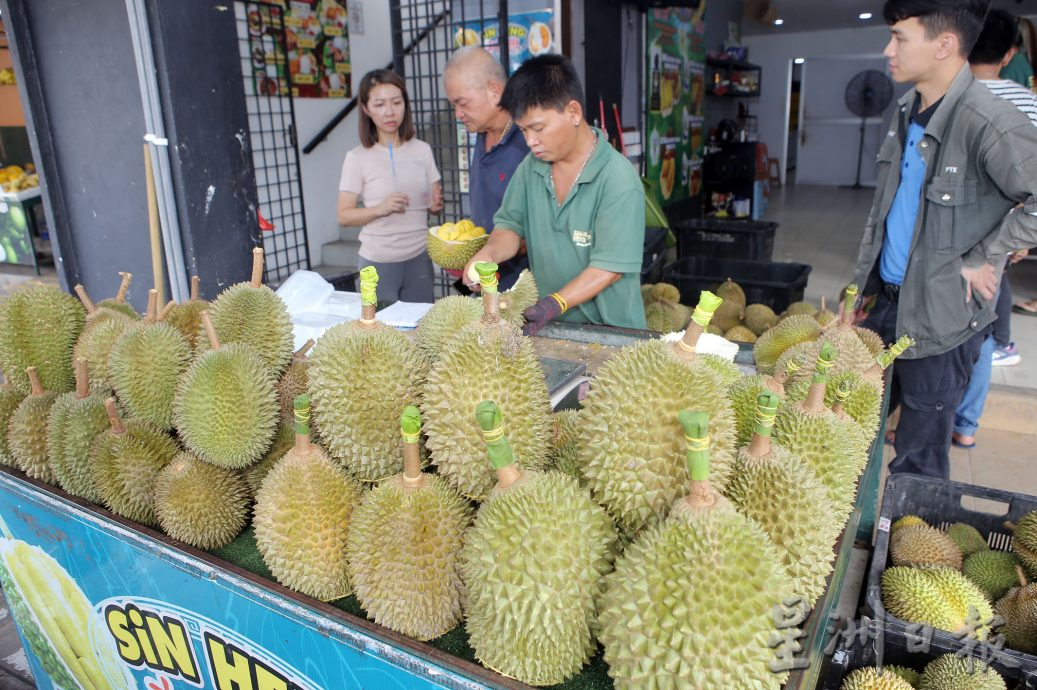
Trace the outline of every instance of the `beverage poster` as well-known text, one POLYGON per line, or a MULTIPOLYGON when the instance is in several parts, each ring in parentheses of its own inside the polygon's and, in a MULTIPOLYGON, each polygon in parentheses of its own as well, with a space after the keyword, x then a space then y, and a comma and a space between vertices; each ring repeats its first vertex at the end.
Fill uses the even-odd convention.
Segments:
POLYGON ((702 0, 697 8, 661 8, 649 10, 647 24, 647 115, 647 176, 657 182, 663 202, 669 204, 698 195, 701 189, 704 140, 704 111, 705 31, 704 16, 706 0, 702 0))
MULTIPOLYGON (((560 48, 555 32, 553 8, 534 11, 514 13, 509 14, 508 44, 509 58, 509 73, 513 72, 528 58, 547 53, 558 52, 560 48)), ((493 56, 500 57, 500 31, 499 22, 495 19, 480 20, 476 19, 457 24, 454 29, 454 46, 459 47, 481 43, 493 56)))

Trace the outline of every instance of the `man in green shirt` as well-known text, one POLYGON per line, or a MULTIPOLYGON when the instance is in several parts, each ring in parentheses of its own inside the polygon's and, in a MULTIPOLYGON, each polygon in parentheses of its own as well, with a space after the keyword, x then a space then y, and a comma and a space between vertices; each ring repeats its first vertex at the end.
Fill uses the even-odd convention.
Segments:
POLYGON ((534 335, 551 320, 645 329, 646 325, 639 284, 643 253, 645 208, 643 186, 633 166, 611 147, 604 134, 590 126, 583 116, 583 89, 569 59, 559 55, 544 55, 527 60, 509 80, 501 99, 531 150, 510 181, 488 242, 472 259, 465 272, 470 287, 475 287, 473 264, 478 261, 502 262, 514 256, 525 239, 531 267, 542 299, 526 311, 525 334, 534 335))

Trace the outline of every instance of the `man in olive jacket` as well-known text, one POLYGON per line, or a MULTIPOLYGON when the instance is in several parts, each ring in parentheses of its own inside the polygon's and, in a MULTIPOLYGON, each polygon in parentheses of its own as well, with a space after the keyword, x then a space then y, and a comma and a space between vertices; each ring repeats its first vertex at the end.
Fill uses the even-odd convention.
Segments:
POLYGON ((1014 105, 994 95, 971 75, 966 59, 983 25, 987 2, 983 0, 889 0, 883 8, 893 36, 884 51, 894 80, 916 85, 900 101, 878 155, 878 184, 856 264, 856 282, 863 285, 863 305, 872 307, 863 325, 878 332, 889 343, 905 333, 918 342, 895 363, 891 404, 902 407, 890 472, 907 472, 947 478, 954 413, 968 383, 984 337, 995 317, 992 301, 1007 252, 1037 244, 1037 130, 1014 105))

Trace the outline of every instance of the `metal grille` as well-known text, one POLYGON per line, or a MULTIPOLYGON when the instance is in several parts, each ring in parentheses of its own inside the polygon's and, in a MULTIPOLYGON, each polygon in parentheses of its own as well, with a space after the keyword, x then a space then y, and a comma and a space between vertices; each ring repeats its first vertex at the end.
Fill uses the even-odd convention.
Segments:
POLYGON ((265 257, 265 281, 278 284, 296 270, 310 267, 296 138, 295 118, 288 67, 286 60, 287 50, 283 8, 274 4, 252 0, 236 0, 235 5, 243 82, 249 125, 248 135, 253 158, 261 227, 265 257))

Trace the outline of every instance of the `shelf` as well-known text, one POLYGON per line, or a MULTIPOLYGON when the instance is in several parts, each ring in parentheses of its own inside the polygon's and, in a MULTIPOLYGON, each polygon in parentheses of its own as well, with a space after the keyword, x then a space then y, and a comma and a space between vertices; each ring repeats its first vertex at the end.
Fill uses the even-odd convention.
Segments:
POLYGON ((706 61, 706 65, 712 67, 717 67, 731 69, 748 71, 749 70, 759 70, 761 66, 746 62, 734 60, 723 60, 707 57, 706 61))

